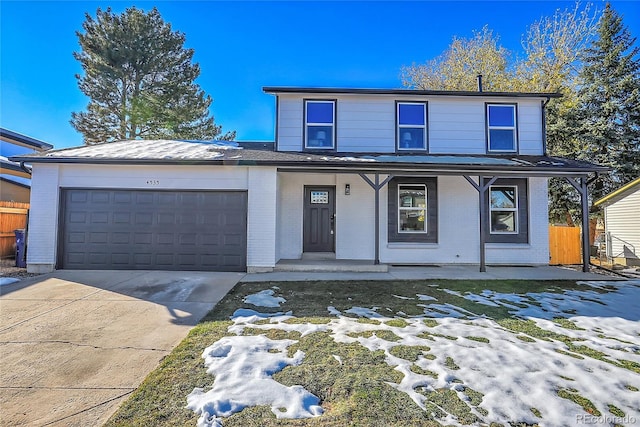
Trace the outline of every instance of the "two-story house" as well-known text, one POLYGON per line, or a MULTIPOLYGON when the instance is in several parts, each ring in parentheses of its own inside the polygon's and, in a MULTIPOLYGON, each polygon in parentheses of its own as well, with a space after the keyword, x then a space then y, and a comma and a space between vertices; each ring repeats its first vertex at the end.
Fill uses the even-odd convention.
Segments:
POLYGON ((525 265, 548 264, 547 178, 554 176, 565 177, 578 189, 585 202, 588 176, 607 170, 596 165, 547 156, 545 144, 545 104, 559 94, 424 91, 406 90, 267 87, 263 90, 276 98, 275 144, 272 150, 244 148, 242 144, 194 141, 126 141, 60 150, 13 160, 29 160, 33 165, 33 187, 28 262, 31 271, 49 271, 56 268, 270 271, 279 263, 316 252, 340 260, 365 260, 375 264, 470 264, 525 265))
POLYGON ((4 128, 0 128, 0 201, 11 201, 23 203, 29 203, 30 195, 30 167, 8 160, 8 157, 33 153, 40 152, 52 149, 52 145, 4 128))

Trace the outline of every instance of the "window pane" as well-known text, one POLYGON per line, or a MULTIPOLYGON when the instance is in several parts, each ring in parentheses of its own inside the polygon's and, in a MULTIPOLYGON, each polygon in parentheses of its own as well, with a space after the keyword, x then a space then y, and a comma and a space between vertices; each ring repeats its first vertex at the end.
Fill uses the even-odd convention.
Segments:
POLYGON ((399 149, 425 149, 424 128, 406 128, 404 127, 399 129, 399 149))
POLYGON ((399 124, 404 125, 425 125, 425 105, 421 104, 399 104, 399 124))
POLYGON ((514 115, 515 107, 511 105, 500 106, 492 105, 488 107, 489 111, 489 126, 515 126, 515 113, 514 115))
POLYGON ((515 191, 515 187, 491 187, 490 203, 492 209, 499 208, 516 208, 515 191))
POLYGON ((514 233, 516 232, 516 216, 515 212, 501 211, 491 211, 491 232, 514 233))
POLYGON ((425 191, 423 187, 411 187, 399 186, 399 206, 403 208, 412 207, 419 207, 423 208, 426 207, 425 191))
POLYGON ((333 124, 333 109, 334 105, 330 102, 307 102, 307 123, 324 123, 333 124))
POLYGON ((513 130, 496 129, 492 129, 489 131, 490 141, 490 145, 489 149, 493 151, 511 151, 515 150, 515 136, 513 130))
POLYGON ((399 213, 399 227, 401 232, 408 232, 415 231, 422 232, 426 231, 425 224, 425 210, 400 210, 399 213))
POLYGON ((326 148, 333 148, 333 126, 307 126, 307 140, 306 145, 307 147, 326 148))

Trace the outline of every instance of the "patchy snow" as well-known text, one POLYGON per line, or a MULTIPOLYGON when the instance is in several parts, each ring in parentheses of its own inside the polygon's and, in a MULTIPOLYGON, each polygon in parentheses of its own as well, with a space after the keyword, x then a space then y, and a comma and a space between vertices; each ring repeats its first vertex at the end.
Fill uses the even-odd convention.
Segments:
POLYGON ((437 298, 433 297, 429 295, 419 294, 417 294, 418 299, 422 301, 431 301, 429 300, 437 301, 437 298))
MULTIPOLYGON (((254 310, 248 309, 237 309, 231 317, 233 319, 241 317, 245 318, 248 317, 250 318, 253 317, 261 319, 277 316, 285 315, 285 313, 280 312, 274 313, 264 313, 258 312, 254 310)), ((293 313, 288 311, 286 314, 291 315, 293 313)))
POLYGON ((1 277, 0 280, 0 286, 9 285, 20 281, 20 279, 8 277, 1 277))
POLYGON ((237 143, 229 141, 191 141, 169 140, 127 140, 121 141, 69 148, 47 152, 46 157, 60 158, 64 157, 124 159, 188 159, 213 160, 225 156, 220 150, 241 150, 237 143))
MULTIPOLYGON (((326 330, 339 343, 358 343, 372 351, 381 350, 385 352, 387 363, 403 374, 402 382, 387 384, 408 395, 420 408, 426 409, 427 397, 418 391, 453 390, 483 423, 525 423, 556 427, 575 425, 589 415, 577 403, 558 397, 558 391, 569 389, 590 400, 604 416, 614 419, 608 409, 609 403, 617 406, 631 419, 640 420, 640 393, 631 390, 640 387, 640 281, 621 282, 585 283, 589 288, 555 293, 547 291, 522 294, 507 294, 487 290, 480 293, 462 292, 451 293, 480 304, 505 307, 517 317, 531 320, 541 329, 567 337, 562 339, 527 337, 528 342, 519 339, 527 333, 508 330, 493 319, 485 318, 451 304, 418 304, 426 315, 405 318, 406 326, 391 326, 385 322, 394 319, 379 313, 380 307, 351 307, 346 314, 378 319, 380 324, 362 323, 330 306, 327 311, 336 318, 325 324, 288 323, 292 315, 258 313, 251 310, 237 311, 229 331, 237 335, 221 339, 203 352, 208 372, 216 377, 211 391, 196 389, 188 396, 188 407, 200 415, 199 426, 221 426, 221 418, 253 405, 270 405, 277 418, 297 418, 319 416, 322 412, 318 398, 299 386, 287 387, 272 380, 271 375, 289 365, 299 365, 305 357, 300 351, 288 358, 287 349, 295 340, 271 340, 262 335, 242 335, 244 328, 298 331, 302 336, 326 330), (415 361, 394 356, 393 348, 399 345, 428 347, 415 361), (466 388, 483 393, 479 407, 472 406, 465 392, 466 388), (576 353, 578 345, 603 355, 604 361, 576 353), (383 330, 392 332, 400 340, 388 342, 374 333, 383 330), (577 327, 570 329, 555 321, 557 317, 567 318, 577 327), (415 373, 412 365, 433 372, 437 377, 415 373), (435 324, 422 321, 427 318, 438 318, 435 324), (540 411, 542 419, 538 418, 531 409, 540 411)), ((445 424, 461 425, 452 414, 445 414, 439 421, 445 424)), ((417 298, 424 303, 436 299, 419 293, 417 298)), ((614 421, 624 425, 625 420, 618 418, 614 421)), ((334 355, 335 359, 342 365, 342 358, 334 355)))
POLYGON ((249 406, 269 405, 277 418, 306 418, 320 415, 323 411, 319 404, 319 399, 300 386, 284 386, 270 377, 289 365, 299 365, 305 355, 299 350, 291 357, 287 357, 287 348, 296 341, 290 340, 273 340, 260 335, 257 336, 238 336, 224 337, 203 351, 207 372, 216 378, 212 388, 206 392, 199 387, 187 396, 187 407, 199 415, 198 427, 209 427, 221 425, 220 417, 227 417, 249 406))
POLYGON ((255 306, 262 307, 276 308, 286 301, 286 299, 279 297, 274 297, 274 289, 267 289, 254 294, 247 295, 243 301, 246 303, 251 304, 255 306))
POLYGON ((354 306, 344 312, 347 313, 362 317, 371 318, 378 318, 383 316, 376 311, 380 309, 380 307, 372 307, 371 309, 367 308, 354 306))

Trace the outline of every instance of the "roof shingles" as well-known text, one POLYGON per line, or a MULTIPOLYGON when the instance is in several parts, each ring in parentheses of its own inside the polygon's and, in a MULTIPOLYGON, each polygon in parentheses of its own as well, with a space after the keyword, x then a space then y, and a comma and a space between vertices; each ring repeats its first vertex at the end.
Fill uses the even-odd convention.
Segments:
POLYGON ((589 163, 546 156, 500 155, 460 155, 442 154, 408 155, 389 153, 333 153, 282 152, 266 150, 243 149, 236 142, 216 141, 132 140, 70 148, 11 158, 17 161, 57 163, 120 163, 131 164, 142 163, 227 164, 250 165, 267 165, 299 167, 365 168, 369 169, 392 168, 430 169, 455 168, 460 170, 473 168, 482 169, 519 170, 571 170, 584 172, 604 172, 606 168, 589 163))

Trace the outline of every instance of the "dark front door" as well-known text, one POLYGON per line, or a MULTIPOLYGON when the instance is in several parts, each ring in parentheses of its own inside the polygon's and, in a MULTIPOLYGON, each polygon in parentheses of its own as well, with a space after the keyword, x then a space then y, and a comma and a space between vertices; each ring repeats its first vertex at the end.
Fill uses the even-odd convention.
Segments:
POLYGON ((303 252, 335 252, 335 233, 334 229, 335 219, 335 187, 305 187, 304 215, 303 252))

